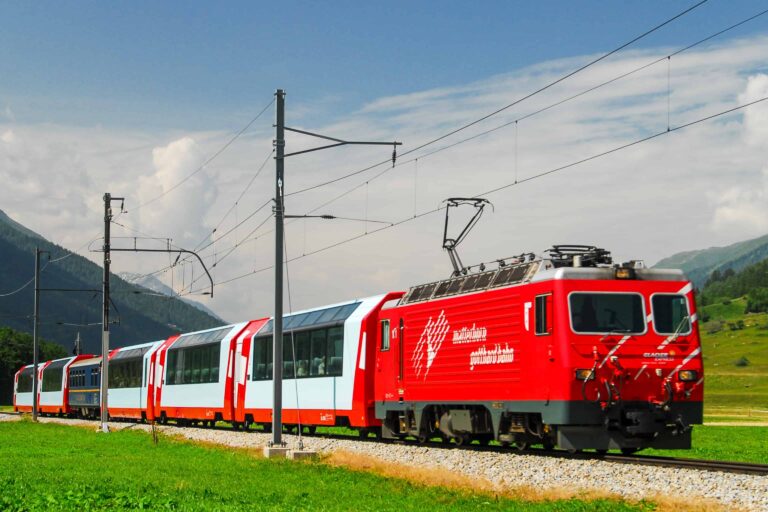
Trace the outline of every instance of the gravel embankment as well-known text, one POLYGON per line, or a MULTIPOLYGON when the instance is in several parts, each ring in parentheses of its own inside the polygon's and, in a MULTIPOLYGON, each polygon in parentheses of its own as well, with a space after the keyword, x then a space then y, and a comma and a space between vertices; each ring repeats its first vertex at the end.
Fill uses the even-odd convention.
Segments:
MULTIPOLYGON (((561 497, 564 490, 575 495, 583 493, 611 494, 634 500, 662 496, 691 503, 698 499, 721 504, 727 509, 735 508, 758 511, 768 511, 768 477, 693 470, 638 466, 594 460, 574 460, 508 453, 478 452, 467 450, 420 446, 413 446, 311 437, 303 437, 304 447, 323 453, 339 451, 363 455, 386 463, 421 468, 431 467, 456 475, 491 483, 495 490, 514 492, 522 487, 542 491, 553 488, 561 497)), ((208 442, 239 448, 260 448, 269 442, 270 434, 196 428, 169 427, 158 427, 164 433, 195 441, 208 442)), ((127 428, 148 431, 150 426, 125 423, 110 424, 116 430, 127 428)), ((86 425, 96 428, 97 423, 91 422, 45 418, 41 420, 86 425)), ((298 437, 290 435, 283 435, 289 447, 298 448, 298 437)))

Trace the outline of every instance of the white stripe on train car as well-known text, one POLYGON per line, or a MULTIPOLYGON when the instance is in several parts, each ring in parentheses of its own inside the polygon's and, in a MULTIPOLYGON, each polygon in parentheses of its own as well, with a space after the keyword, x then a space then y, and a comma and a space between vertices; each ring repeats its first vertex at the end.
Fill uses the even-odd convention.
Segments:
POLYGON ((697 347, 694 351, 689 354, 673 371, 668 374, 667 379, 671 378, 676 372, 680 370, 697 355, 701 352, 701 347, 697 347))
POLYGON ((685 295, 691 292, 692 290, 692 284, 689 282, 682 288, 676 293, 681 294, 685 295))
POLYGON ((618 350, 630 337, 631 336, 627 335, 622 338, 609 352, 599 366, 599 368, 602 368, 605 364, 618 350))
POLYGON ((366 356, 366 345, 367 333, 363 332, 362 339, 362 345, 360 349, 360 359, 358 367, 361 370, 365 370, 366 362, 365 360, 366 356))

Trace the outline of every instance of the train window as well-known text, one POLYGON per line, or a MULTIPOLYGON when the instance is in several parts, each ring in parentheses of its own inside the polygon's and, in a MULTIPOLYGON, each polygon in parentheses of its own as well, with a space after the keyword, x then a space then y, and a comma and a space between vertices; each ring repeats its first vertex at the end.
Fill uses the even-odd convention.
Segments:
POLYGON ((45 392, 52 392, 61 391, 62 386, 63 370, 62 366, 57 368, 47 369, 43 372, 42 391, 45 392))
POLYGON ((654 329, 659 334, 689 334, 691 331, 691 324, 688 309, 687 299, 684 295, 670 294, 656 294, 651 297, 653 316, 654 329))
POLYGON ((383 320, 380 322, 381 328, 381 351, 388 351, 390 347, 390 320, 383 320))
MULTIPOLYGON (((297 332, 283 333, 283 378, 287 379, 300 378, 334 376, 341 376, 343 372, 343 326, 319 328, 297 332), (295 346, 295 358, 293 350, 295 346)), ((253 356, 252 381, 272 380, 272 337, 268 335, 262 335, 253 341, 253 356)), ((349 314, 352 308, 348 309, 344 314, 349 314)))
POLYGON ((642 295, 632 293, 573 292, 569 297, 571 326, 574 332, 584 334, 625 333, 640 334, 646 331, 646 321, 644 312, 642 295))
POLYGON ((272 368, 271 364, 273 357, 272 337, 262 337, 260 338, 255 338, 253 342, 253 363, 252 380, 270 380, 272 377, 272 368))
POLYGON ((327 374, 333 376, 341 376, 343 369, 343 327, 334 327, 329 329, 328 330, 328 369, 327 374))
POLYGON ((125 359, 111 362, 110 361, 109 372, 109 387, 112 389, 133 388, 137 388, 141 387, 141 371, 142 359, 125 359))
POLYGON ((283 339, 283 378, 288 379, 294 378, 294 363, 293 344, 291 339, 290 334, 284 334, 283 339))
POLYGON ((311 357, 310 376, 325 376, 327 373, 327 329, 318 329, 309 333, 311 340, 311 357))
MULTIPOLYGON (((169 350, 166 365, 166 383, 170 385, 181 384, 215 383, 219 381, 220 350, 222 345, 218 342, 201 345, 195 345, 177 349, 173 348, 169 350)), ((137 366, 137 383, 141 383, 141 367, 137 366)))
POLYGON ((26 368, 21 372, 17 385, 17 393, 31 393, 33 389, 33 378, 32 380, 33 368, 26 368))
POLYGON ((552 333, 552 328, 551 295, 548 294, 535 297, 535 335, 548 335, 552 333))

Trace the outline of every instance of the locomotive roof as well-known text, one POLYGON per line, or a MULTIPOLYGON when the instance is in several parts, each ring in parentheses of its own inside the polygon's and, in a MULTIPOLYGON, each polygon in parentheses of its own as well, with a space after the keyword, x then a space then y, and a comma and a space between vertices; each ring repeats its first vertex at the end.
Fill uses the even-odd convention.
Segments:
MULTIPOLYGON (((399 302, 400 305, 439 299, 451 296, 469 294, 531 282, 566 279, 605 280, 616 279, 615 274, 616 266, 564 267, 546 257, 523 263, 501 266, 494 270, 451 277, 447 279, 419 285, 410 288, 399 302)), ((683 281, 687 279, 681 270, 673 269, 660 269, 634 268, 636 280, 683 281)))

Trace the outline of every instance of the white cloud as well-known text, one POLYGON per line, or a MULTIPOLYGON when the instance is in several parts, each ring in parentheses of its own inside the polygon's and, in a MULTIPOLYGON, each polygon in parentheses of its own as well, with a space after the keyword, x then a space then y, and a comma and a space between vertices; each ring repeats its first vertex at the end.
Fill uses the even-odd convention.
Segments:
MULTIPOLYGON (((744 113, 744 120, 745 138, 747 142, 753 145, 758 146, 764 149, 768 149, 768 107, 764 104, 759 104, 744 113)), ((764 97, 768 96, 768 75, 764 74, 759 74, 748 77, 746 89, 743 93, 739 95, 739 103, 745 103, 752 102, 764 97)))
MULTIPOLYGON (((766 168, 766 107, 755 108, 697 125, 588 163, 490 195, 497 212, 486 215, 459 251, 466 264, 537 250, 559 243, 594 243, 613 250, 617 259, 643 258, 651 262, 678 251, 728 243, 768 231, 766 168)), ((287 213, 302 214, 359 184, 359 188, 316 212, 354 218, 395 221, 438 206, 445 197, 472 195, 546 171, 666 129, 668 112, 673 127, 768 94, 764 69, 768 37, 752 37, 696 49, 671 58, 671 97, 667 96, 667 61, 518 123, 516 155, 514 125, 435 155, 398 167, 373 180, 383 167, 327 187, 287 198, 287 213)), ((222 218, 271 149, 269 119, 255 136, 243 137, 204 170, 164 198, 133 213, 130 209, 173 187, 223 144, 226 133, 138 133, 46 126, 0 125, 0 180, 8 185, 0 190, 1 207, 33 229, 76 249, 100 226, 101 195, 106 191, 126 197, 128 211, 119 221, 153 235, 170 236, 181 245, 196 244, 222 218)), ((289 264, 294 310, 400 288, 449 275, 451 265, 441 248, 442 214, 434 214, 289 264)), ((378 99, 335 122, 305 129, 342 138, 404 141, 401 153, 529 93, 590 59, 586 56, 543 63, 461 86, 378 99)), ((669 53, 669 48, 624 52, 495 117, 429 148, 427 152, 532 112, 669 53)), ((270 265, 273 255, 269 206, 204 252, 218 282, 270 265), (266 219, 256 236, 222 260, 228 249, 266 219)), ((289 158, 286 162, 286 189, 288 193, 388 158, 391 148, 347 147, 289 158)), ((272 311, 271 270, 215 288, 215 299, 206 303, 231 321, 268 315, 272 311)), ((367 231, 364 222, 300 220, 287 227, 288 253, 293 258, 367 231)), ((274 194, 272 161, 216 232, 221 236, 274 194)), ((167 258, 120 257, 114 264, 116 271, 149 271, 168 263, 167 258)), ((291 151, 317 143, 291 134, 287 142, 291 151)), ((183 277, 177 268, 173 284, 190 283, 191 267, 183 277)))
POLYGON ((210 178, 205 169, 195 174, 182 185, 183 189, 176 194, 168 194, 183 180, 199 168, 203 161, 198 145, 192 137, 184 137, 170 143, 163 147, 157 147, 152 150, 152 159, 154 171, 151 175, 139 177, 137 199, 140 204, 152 202, 139 210, 141 226, 151 226, 152 233, 163 233, 173 237, 177 244, 187 247, 193 247, 209 230, 205 223, 209 208, 216 198, 217 192, 216 182, 210 178), (154 199, 165 194, 159 201, 154 199))

